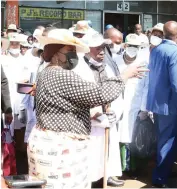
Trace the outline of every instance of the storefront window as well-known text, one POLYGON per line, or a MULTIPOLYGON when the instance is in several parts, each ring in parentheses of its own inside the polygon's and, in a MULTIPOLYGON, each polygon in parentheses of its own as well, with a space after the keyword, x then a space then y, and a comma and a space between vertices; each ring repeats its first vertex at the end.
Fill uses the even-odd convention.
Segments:
POLYGON ((97 31, 101 33, 102 29, 102 12, 100 11, 86 11, 85 14, 85 20, 91 20, 92 22, 93 29, 95 29, 97 31))
POLYGON ((64 28, 68 29, 70 27, 79 20, 84 20, 85 16, 84 14, 84 10, 62 9, 45 8, 41 8, 25 7, 20 7, 19 11, 20 21, 20 26, 26 30, 33 32, 36 27, 36 26, 41 25, 45 27, 50 24, 51 24, 56 27, 60 28, 64 28))

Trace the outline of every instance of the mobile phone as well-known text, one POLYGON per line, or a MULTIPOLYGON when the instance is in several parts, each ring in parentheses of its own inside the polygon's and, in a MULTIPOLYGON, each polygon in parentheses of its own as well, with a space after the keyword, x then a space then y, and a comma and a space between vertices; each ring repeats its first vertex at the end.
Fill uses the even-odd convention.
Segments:
POLYGON ((41 186, 46 184, 48 182, 45 180, 38 180, 38 179, 34 177, 30 177, 29 175, 16 175, 12 176, 8 176, 4 177, 5 180, 7 185, 9 186, 7 187, 14 188, 40 188, 41 186))
POLYGON ((29 93, 32 89, 34 84, 30 83, 17 83, 17 92, 21 94, 29 94, 29 93))

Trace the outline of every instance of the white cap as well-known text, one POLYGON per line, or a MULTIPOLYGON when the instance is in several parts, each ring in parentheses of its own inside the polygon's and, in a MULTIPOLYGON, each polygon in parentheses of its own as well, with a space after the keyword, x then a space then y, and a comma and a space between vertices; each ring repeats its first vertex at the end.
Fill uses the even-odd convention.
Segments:
POLYGON ((152 31, 155 30, 157 30, 163 32, 163 30, 164 24, 160 23, 159 23, 153 27, 152 31))
POLYGON ((84 43, 90 47, 98 47, 104 44, 111 44, 111 40, 109 39, 104 39, 102 34, 100 34, 96 32, 97 33, 88 34, 84 36, 81 39, 84 43))
POLYGON ((8 30, 12 30, 17 31, 17 28, 15 24, 11 24, 8 26, 8 30))
POLYGON ((16 33, 11 33, 8 35, 10 43, 11 41, 16 42, 23 42, 24 40, 24 39, 20 34, 16 33))
POLYGON ((126 36, 125 42, 126 44, 140 46, 141 45, 141 41, 138 35, 134 34, 130 34, 126 36))
POLYGON ((21 45, 25 47, 33 47, 28 43, 27 38, 28 40, 28 36, 23 34, 19 34, 21 39, 23 40, 20 42, 20 46, 21 45))
POLYGON ((42 36, 43 31, 39 29, 35 29, 33 35, 33 37, 40 36, 42 36))

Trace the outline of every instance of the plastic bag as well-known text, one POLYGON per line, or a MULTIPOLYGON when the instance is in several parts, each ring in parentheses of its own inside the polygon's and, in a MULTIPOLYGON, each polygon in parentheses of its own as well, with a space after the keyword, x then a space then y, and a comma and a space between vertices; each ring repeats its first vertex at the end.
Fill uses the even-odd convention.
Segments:
POLYGON ((144 120, 140 120, 140 119, 138 116, 136 121, 133 133, 132 143, 130 145, 130 150, 132 155, 143 158, 151 157, 155 154, 157 146, 156 143, 157 139, 156 134, 156 128, 150 117, 146 117, 148 118, 144 120))

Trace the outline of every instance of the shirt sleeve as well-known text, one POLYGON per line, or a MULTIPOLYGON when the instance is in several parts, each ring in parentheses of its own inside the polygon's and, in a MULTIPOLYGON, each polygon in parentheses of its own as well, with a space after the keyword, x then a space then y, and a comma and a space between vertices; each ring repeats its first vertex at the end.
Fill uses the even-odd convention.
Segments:
POLYGON ((12 111, 10 99, 10 95, 8 83, 8 80, 3 70, 3 68, 1 65, 1 109, 3 113, 12 113, 12 111))
POLYGON ((169 68, 169 75, 170 79, 171 87, 173 91, 176 95, 177 97, 177 52, 173 53, 173 54, 170 59, 169 68))
MULTIPOLYGON (((82 79, 72 71, 65 71, 55 75, 56 85, 53 86, 55 87, 59 86, 59 91, 58 95, 61 95, 72 103, 80 104, 80 106, 94 107, 97 106, 110 103, 114 100, 121 94, 124 89, 124 84, 123 80, 119 77, 110 78, 104 81, 101 86, 91 82, 88 82, 82 79), (60 85, 57 84, 60 83, 60 85)), ((56 92, 56 87, 55 90, 56 92)))
POLYGON ((141 111, 147 111, 146 107, 147 103, 148 88, 149 82, 149 73, 147 73, 147 75, 144 79, 144 86, 142 92, 142 96, 141 107, 141 111))

